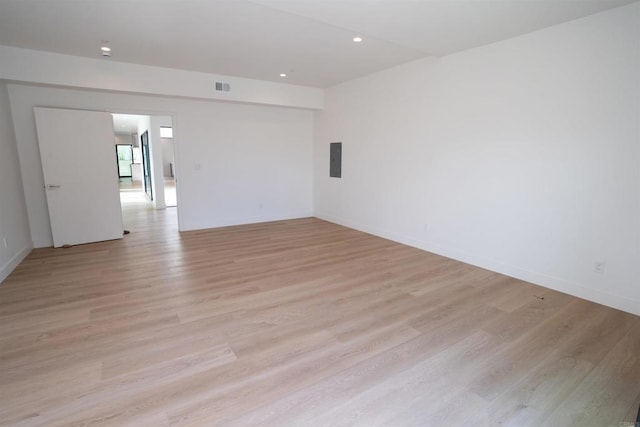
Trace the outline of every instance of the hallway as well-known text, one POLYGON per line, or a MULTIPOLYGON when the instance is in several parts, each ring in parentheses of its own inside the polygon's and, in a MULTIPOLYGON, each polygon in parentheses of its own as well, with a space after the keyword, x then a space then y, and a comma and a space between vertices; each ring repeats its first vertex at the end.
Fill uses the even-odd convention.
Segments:
MULTIPOLYGON (((168 208, 156 210, 148 199, 142 188, 142 183, 123 180, 120 183, 120 195, 123 217, 124 229, 130 231, 130 233, 127 238, 135 237, 135 239, 148 237, 152 233, 157 232, 165 236, 178 235, 177 209, 175 206, 168 206, 168 208), (141 232, 145 236, 133 236, 130 234, 140 234, 141 232)), ((175 199, 175 185, 173 188, 174 201, 175 199)))

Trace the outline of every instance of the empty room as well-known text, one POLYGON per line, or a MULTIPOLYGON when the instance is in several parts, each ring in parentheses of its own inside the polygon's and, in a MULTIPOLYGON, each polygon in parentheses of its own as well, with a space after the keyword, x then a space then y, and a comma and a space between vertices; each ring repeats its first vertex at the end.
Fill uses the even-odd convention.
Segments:
POLYGON ((640 2, 628 0, 95 0, 0 0, 0 426, 640 426, 640 2))

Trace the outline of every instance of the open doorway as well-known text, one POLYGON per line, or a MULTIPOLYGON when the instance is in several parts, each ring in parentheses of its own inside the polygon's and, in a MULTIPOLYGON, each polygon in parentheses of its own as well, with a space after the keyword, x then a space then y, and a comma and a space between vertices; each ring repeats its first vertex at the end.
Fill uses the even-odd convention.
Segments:
MULTIPOLYGON (((172 118, 168 116, 122 114, 112 114, 117 148, 120 145, 129 145, 131 149, 131 155, 130 176, 123 175, 119 177, 120 183, 120 197, 125 228, 130 229, 134 227, 127 221, 133 221, 138 225, 145 221, 155 221, 161 211, 163 217, 174 217, 175 221, 171 220, 167 223, 177 223, 177 192, 175 182, 175 161, 173 139, 173 134, 168 138, 162 138, 160 129, 167 128, 172 130, 172 118)), ((120 156, 118 156, 118 166, 120 167, 120 156)))

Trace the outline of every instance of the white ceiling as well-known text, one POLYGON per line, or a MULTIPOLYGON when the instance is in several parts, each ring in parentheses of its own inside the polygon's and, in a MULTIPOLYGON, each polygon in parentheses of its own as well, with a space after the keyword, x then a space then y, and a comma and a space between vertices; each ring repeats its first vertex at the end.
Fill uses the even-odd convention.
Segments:
POLYGON ((138 125, 140 121, 144 119, 148 119, 148 116, 137 115, 127 114, 112 114, 114 126, 114 132, 121 134, 128 134, 137 133, 138 129, 138 125))
POLYGON ((634 0, 203 0, 0 0, 0 44, 81 56, 101 58, 99 50, 102 40, 108 40, 113 50, 109 61, 120 61, 320 87, 325 87, 429 55, 443 55, 497 41, 633 2, 634 0), (364 42, 357 44, 350 40, 356 35, 363 35, 364 42), (281 72, 289 74, 285 80, 278 77, 281 72))

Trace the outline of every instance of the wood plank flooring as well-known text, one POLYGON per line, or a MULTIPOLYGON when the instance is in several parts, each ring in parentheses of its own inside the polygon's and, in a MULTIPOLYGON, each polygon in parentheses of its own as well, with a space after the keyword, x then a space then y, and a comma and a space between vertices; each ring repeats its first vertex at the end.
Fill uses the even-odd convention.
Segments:
POLYGON ((133 202, 127 205, 124 222, 131 233, 122 240, 58 249, 35 249, 0 287, 0 426, 362 426, 619 426, 635 420, 640 400, 640 318, 501 275, 312 218, 182 233, 177 232, 175 210, 153 211, 133 202))

